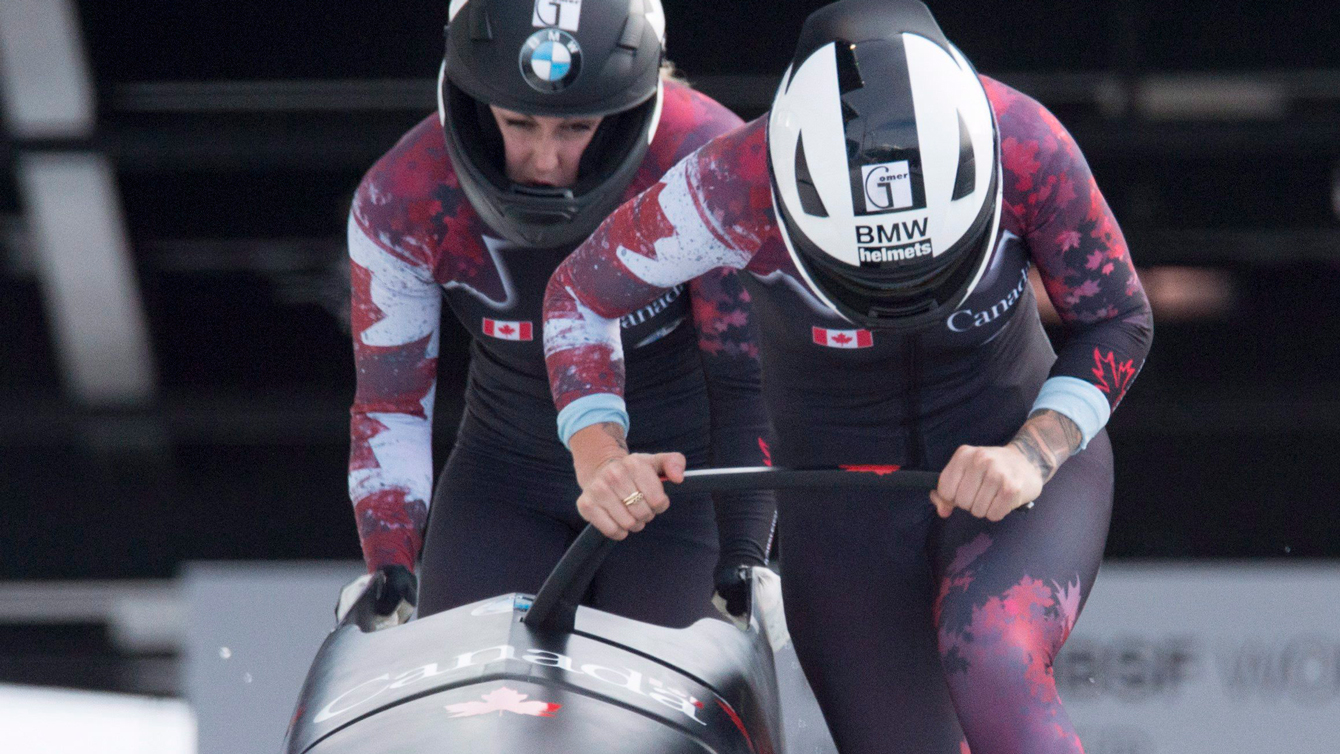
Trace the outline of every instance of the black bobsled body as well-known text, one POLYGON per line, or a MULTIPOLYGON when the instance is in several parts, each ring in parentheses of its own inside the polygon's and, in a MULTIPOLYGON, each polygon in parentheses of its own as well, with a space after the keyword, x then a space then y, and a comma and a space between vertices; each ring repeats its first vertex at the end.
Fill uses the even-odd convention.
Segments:
POLYGON ((681 630, 658 627, 584 607, 575 608, 570 630, 537 629, 523 622, 533 603, 529 595, 512 594, 462 607, 383 631, 365 632, 351 615, 327 638, 308 674, 286 742, 286 754, 517 754, 523 752, 622 753, 772 754, 779 748, 780 722, 772 652, 761 616, 756 616, 746 632, 723 620, 706 619, 681 630))

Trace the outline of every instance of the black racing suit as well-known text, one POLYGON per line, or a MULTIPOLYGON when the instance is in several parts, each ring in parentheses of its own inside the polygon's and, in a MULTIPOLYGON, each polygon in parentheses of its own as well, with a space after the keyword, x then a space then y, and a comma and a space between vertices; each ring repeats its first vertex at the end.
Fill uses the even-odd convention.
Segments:
POLYGON ((1084 430, 1087 447, 1063 463, 1034 505, 995 524, 958 510, 942 521, 923 494, 820 491, 779 492, 779 530, 786 614, 799 656, 842 753, 915 752, 1001 754, 1081 751, 1080 743, 1058 698, 1050 664, 1068 635, 1097 574, 1112 502, 1112 456, 1103 425, 1143 363, 1152 335, 1150 310, 1123 238, 1077 147, 1055 118, 1035 101, 990 79, 983 79, 1000 127, 1004 186, 999 240, 987 269, 960 309, 938 324, 913 332, 856 329, 819 302, 793 263, 775 224, 764 119, 715 140, 665 174, 662 181, 612 215, 555 273, 545 306, 545 333, 553 394, 569 432, 591 407, 608 407, 623 391, 615 370, 597 368, 612 352, 599 336, 608 320, 657 296, 661 290, 723 264, 750 272, 755 313, 760 325, 765 400, 778 438, 773 456, 783 466, 891 464, 938 471, 960 445, 1001 446, 1009 442, 1035 407, 1059 410, 1084 430), (1028 271, 1033 265, 1068 329, 1068 340, 1057 355, 1041 326, 1028 271))
MULTIPOLYGON (((364 555, 370 570, 395 564, 414 569, 422 546, 420 616, 510 591, 534 592, 584 524, 573 505, 579 493, 568 453, 554 432, 555 410, 549 394, 540 329, 545 282, 571 249, 540 250, 511 247, 486 228, 458 185, 436 117, 429 117, 409 133, 366 175, 355 197, 349 225, 353 322, 358 388, 353 410, 350 485, 364 555), (432 469, 430 433, 442 300, 472 335, 466 407, 456 444, 429 505, 432 469)), ((681 450, 693 465, 759 463, 766 422, 759 394, 757 358, 745 295, 734 270, 726 269, 663 292, 623 318, 622 335, 630 381, 639 396, 628 408, 636 418, 628 441, 633 451, 681 450), (723 328, 717 312, 729 312, 731 325, 723 328)), ((719 530, 723 566, 765 560, 774 514, 769 494, 718 495, 715 517, 711 500, 703 495, 675 501, 670 511, 614 551, 594 583, 589 603, 613 612, 668 625, 684 625, 709 612, 719 530)), ((628 196, 654 183, 669 166, 704 143, 740 124, 738 118, 705 96, 674 82, 666 84, 660 126, 628 196)))

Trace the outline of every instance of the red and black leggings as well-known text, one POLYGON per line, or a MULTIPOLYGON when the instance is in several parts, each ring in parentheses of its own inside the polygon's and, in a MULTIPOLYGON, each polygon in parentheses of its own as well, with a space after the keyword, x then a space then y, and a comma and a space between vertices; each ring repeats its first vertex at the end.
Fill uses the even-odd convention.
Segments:
POLYGON ((1112 454, 1106 433, 1099 433, 1085 450, 1064 463, 1031 510, 1019 510, 995 524, 957 510, 948 520, 939 519, 923 493, 893 495, 863 491, 778 493, 782 579, 788 624, 801 661, 842 754, 1075 754, 1083 750, 1057 693, 1051 663, 1066 640, 1095 579, 1105 544, 1112 504, 1112 454))

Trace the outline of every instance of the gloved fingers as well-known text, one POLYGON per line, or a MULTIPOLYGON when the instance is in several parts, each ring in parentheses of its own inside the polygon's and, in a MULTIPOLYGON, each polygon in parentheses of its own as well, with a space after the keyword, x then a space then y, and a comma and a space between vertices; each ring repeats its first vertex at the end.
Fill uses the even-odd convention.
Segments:
POLYGON ((373 614, 371 624, 372 631, 402 624, 409 620, 417 603, 417 577, 406 567, 399 565, 384 566, 373 573, 362 575, 343 586, 335 610, 337 622, 343 622, 360 599, 371 591, 373 614))
POLYGON ((747 614, 743 615, 737 615, 731 612, 726 599, 719 593, 714 593, 712 600, 712 604, 724 617, 741 630, 747 631, 749 627, 749 617, 747 614))
POLYGON ((409 621, 415 607, 404 601, 401 601, 392 612, 384 616, 378 615, 373 618, 372 625, 373 630, 380 630, 401 625, 409 621))
POLYGON ((747 629, 750 618, 752 595, 752 564, 737 564, 719 568, 714 577, 715 595, 712 603, 739 627, 747 629))
POLYGON ((417 604, 417 577, 402 565, 390 565, 379 569, 375 595, 375 610, 378 615, 388 615, 397 609, 402 600, 412 607, 417 604))

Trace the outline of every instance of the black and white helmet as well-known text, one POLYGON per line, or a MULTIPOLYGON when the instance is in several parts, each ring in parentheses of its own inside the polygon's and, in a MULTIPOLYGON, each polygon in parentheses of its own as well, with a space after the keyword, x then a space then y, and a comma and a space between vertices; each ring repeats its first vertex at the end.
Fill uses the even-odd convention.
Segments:
POLYGON ((573 245, 585 239, 619 204, 642 163, 659 121, 662 99, 660 69, 663 58, 665 19, 660 0, 451 0, 446 37, 446 50, 439 77, 439 116, 445 132, 447 149, 462 189, 485 223, 512 243, 528 247, 549 248, 573 245), (532 115, 556 117, 605 116, 581 158, 576 186, 562 188, 516 185, 506 178, 502 137, 487 105, 532 115))
POLYGON ((914 329, 942 320, 962 303, 982 275, 996 241, 1002 204, 998 130, 987 94, 971 64, 948 42, 925 5, 915 0, 842 0, 813 13, 804 24, 796 54, 775 97, 768 122, 769 169, 780 229, 796 265, 818 297, 847 319, 864 327, 914 329))

